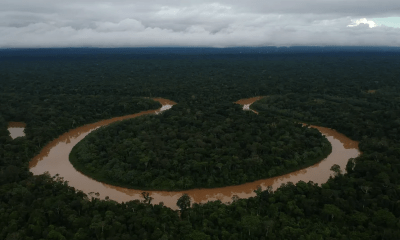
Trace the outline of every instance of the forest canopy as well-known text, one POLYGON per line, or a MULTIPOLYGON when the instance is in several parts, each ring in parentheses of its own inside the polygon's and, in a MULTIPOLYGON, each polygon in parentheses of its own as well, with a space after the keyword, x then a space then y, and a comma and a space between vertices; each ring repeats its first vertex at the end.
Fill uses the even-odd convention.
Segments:
MULTIPOLYGON (((109 52, 97 54, 95 50, 85 50, 93 53, 79 55, 49 54, 45 56, 0 56, 0 239, 181 239, 300 239, 365 240, 400 239, 400 67, 400 55, 394 52, 372 53, 365 52, 258 54, 152 54, 140 55, 132 51, 122 55, 109 52), (189 106, 194 115, 202 107, 226 114, 233 108, 237 114, 265 118, 276 118, 283 122, 306 122, 335 129, 360 143, 361 156, 348 162, 346 169, 320 186, 311 182, 287 183, 273 192, 268 189, 257 189, 254 196, 244 200, 234 196, 229 204, 214 200, 204 204, 190 204, 184 196, 179 202, 181 212, 174 211, 161 204, 154 204, 146 193, 143 199, 120 203, 108 199, 102 200, 71 187, 61 177, 44 175, 34 176, 28 169, 29 162, 47 143, 70 129, 104 119, 140 111, 119 106, 119 102, 128 101, 134 98, 161 97, 176 101, 178 105, 157 118, 150 117, 146 120, 166 119, 181 107, 189 106), (242 110, 231 103, 239 99, 267 95, 272 97, 254 104, 253 108, 261 111, 260 116, 242 110), (10 121, 26 122, 25 137, 11 139, 6 127, 10 121)), ((160 107, 149 105, 144 108, 160 107)))
POLYGON ((143 189, 174 190, 235 185, 284 174, 313 164, 321 160, 331 152, 331 146, 327 139, 317 130, 308 128, 296 123, 280 118, 268 117, 263 114, 258 115, 243 111, 239 105, 231 103, 224 110, 209 106, 197 106, 183 103, 176 105, 170 110, 161 115, 153 116, 146 116, 128 120, 98 129, 91 133, 75 146, 70 156, 71 163, 80 171, 97 180, 126 187, 143 189))

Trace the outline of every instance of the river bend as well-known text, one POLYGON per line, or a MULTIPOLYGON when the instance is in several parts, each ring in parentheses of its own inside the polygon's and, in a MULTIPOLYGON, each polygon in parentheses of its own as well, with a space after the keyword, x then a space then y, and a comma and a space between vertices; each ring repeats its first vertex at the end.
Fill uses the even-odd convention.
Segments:
MULTIPOLYGON (((175 210, 179 208, 175 204, 184 192, 191 196, 192 202, 201 203, 205 203, 208 201, 220 200, 223 202, 231 202, 234 195, 236 195, 240 198, 247 198, 255 196, 254 190, 260 185, 264 191, 270 185, 274 190, 284 183, 291 182, 295 183, 302 180, 306 182, 311 181, 318 184, 325 183, 333 173, 330 171, 331 165, 337 164, 344 170, 349 159, 357 157, 360 153, 358 149, 358 142, 354 141, 332 129, 315 126, 310 126, 317 129, 324 135, 325 135, 332 146, 332 151, 330 155, 320 162, 307 168, 279 176, 240 185, 209 189, 194 189, 182 191, 147 191, 153 199, 152 203, 157 204, 162 201, 165 206, 169 207, 175 210)), ((155 98, 154 100, 159 101, 162 105, 161 109, 145 111, 135 114, 110 119, 76 128, 62 135, 45 146, 39 154, 33 158, 29 165, 30 170, 33 174, 38 175, 47 172, 52 176, 58 174, 71 186, 78 190, 95 197, 94 193, 100 193, 99 198, 104 199, 107 195, 110 199, 120 202, 125 202, 137 199, 143 200, 142 195, 143 190, 137 190, 114 186, 97 181, 81 173, 74 168, 69 160, 69 155, 73 147, 87 135, 98 127, 107 125, 114 122, 139 116, 149 114, 157 114, 170 108, 176 103, 167 99, 155 98)), ((248 110, 251 103, 261 98, 261 96, 249 99, 243 99, 235 102, 244 106, 244 110, 248 110)))

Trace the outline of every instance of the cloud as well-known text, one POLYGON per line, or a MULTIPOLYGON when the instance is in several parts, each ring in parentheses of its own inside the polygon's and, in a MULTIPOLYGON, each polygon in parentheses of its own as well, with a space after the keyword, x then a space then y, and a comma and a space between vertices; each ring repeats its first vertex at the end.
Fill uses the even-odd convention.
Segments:
POLYGON ((88 0, 72 0, 67 2, 43 0, 32 1, 12 0, 3 0, 5 7, 0 10, 0 48, 11 47, 79 47, 83 46, 108 47, 180 46, 201 46, 218 47, 251 46, 336 45, 375 45, 400 46, 400 29, 375 24, 372 18, 399 15, 400 2, 391 0, 381 0, 379 6, 365 0, 331 1, 308 0, 300 1, 294 0, 272 1, 199 1, 189 0, 185 1, 171 0, 166 6, 165 1, 131 1, 120 0, 111 2, 88 0))
POLYGON ((143 31, 145 28, 141 22, 134 19, 125 19, 117 23, 107 22, 97 22, 96 25, 96 31, 101 32, 125 32, 123 31, 138 32, 143 31))
POLYGON ((361 18, 363 19, 353 20, 352 19, 353 23, 354 24, 348 25, 348 27, 352 27, 357 26, 361 24, 366 24, 370 28, 376 27, 377 25, 374 21, 370 20, 365 19, 367 18, 361 18))

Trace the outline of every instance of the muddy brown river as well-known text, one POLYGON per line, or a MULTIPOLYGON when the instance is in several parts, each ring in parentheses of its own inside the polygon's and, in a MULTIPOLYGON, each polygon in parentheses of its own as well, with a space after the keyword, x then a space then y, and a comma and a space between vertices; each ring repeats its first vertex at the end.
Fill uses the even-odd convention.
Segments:
POLYGON ((18 137, 22 137, 25 136, 24 130, 26 126, 26 124, 22 122, 9 122, 8 127, 8 131, 10 132, 10 136, 14 139, 18 137))
MULTIPOLYGON (((333 173, 330 171, 331 165, 338 164, 343 171, 349 159, 357 157, 360 153, 358 149, 358 142, 352 140, 332 129, 316 126, 312 126, 320 131, 328 139, 332 146, 332 152, 327 158, 316 164, 301 170, 280 176, 256 181, 240 185, 209 189, 194 189, 183 191, 147 191, 153 199, 152 203, 157 204, 162 201, 165 206, 177 210, 176 202, 183 193, 187 193, 191 197, 192 202, 201 203, 205 203, 208 201, 220 200, 223 202, 231 202, 234 194, 241 198, 248 198, 255 195, 254 191, 260 185, 264 191, 270 185, 274 190, 284 183, 291 182, 295 183, 302 180, 306 182, 311 181, 318 184, 325 183, 333 173)), ((95 197, 94 193, 100 193, 99 198, 104 199, 107 195, 110 199, 120 202, 124 202, 137 199, 143 200, 142 194, 143 190, 137 190, 114 186, 99 182, 84 175, 75 169, 69 161, 69 154, 74 146, 92 131, 101 126, 107 125, 113 122, 136 117, 147 114, 157 114, 172 107, 176 103, 162 98, 153 99, 158 101, 163 105, 161 109, 141 112, 136 114, 104 120, 96 123, 83 126, 72 130, 62 135, 43 148, 39 155, 32 159, 29 166, 31 172, 37 175, 47 172, 52 176, 58 174, 73 187, 95 197)), ((244 105, 245 110, 252 103, 262 97, 255 97, 257 98, 239 100, 236 103, 244 105)))

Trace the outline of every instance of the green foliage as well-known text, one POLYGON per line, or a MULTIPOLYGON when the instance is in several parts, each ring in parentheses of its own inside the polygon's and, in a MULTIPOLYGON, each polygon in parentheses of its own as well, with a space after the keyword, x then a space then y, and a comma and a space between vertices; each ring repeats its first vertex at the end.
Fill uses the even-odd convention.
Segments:
POLYGON ((119 122, 96 130, 91 133, 75 146, 70 156, 71 163, 82 172, 100 181, 131 188, 171 190, 188 189, 202 187, 218 187, 243 183, 279 175, 311 165, 321 160, 329 154, 331 149, 330 143, 315 129, 310 129, 299 124, 293 123, 281 118, 258 115, 243 111, 239 105, 231 103, 227 106, 216 103, 216 107, 205 100, 203 104, 180 103, 161 115, 143 117, 119 122))
MULTIPOLYGON (((399 56, 361 53, 357 55, 338 54, 304 55, 188 56, 146 56, 141 58, 134 56, 97 55, 79 58, 74 57, 45 60, 1 60, 0 72, 0 239, 313 239, 400 239, 400 183, 400 134, 400 81, 399 56), (220 114, 224 119, 216 119, 215 126, 224 125, 230 108, 254 124, 261 118, 274 118, 279 130, 294 121, 308 122, 333 128, 360 142, 361 156, 351 160, 340 176, 332 178, 320 186, 311 182, 287 183, 274 192, 256 190, 256 196, 248 199, 235 198, 231 205, 216 201, 200 204, 195 203, 185 209, 184 218, 180 218, 177 212, 163 206, 149 204, 150 197, 145 194, 148 202, 132 201, 120 204, 110 200, 98 200, 72 188, 60 178, 43 175, 33 177, 28 170, 28 162, 49 141, 70 129, 103 119, 160 107, 150 102, 140 107, 134 97, 164 97, 180 103, 176 107, 157 117, 143 118, 143 131, 150 133, 152 119, 169 120, 173 130, 173 121, 181 122, 186 115, 194 118, 186 124, 200 128, 203 122, 198 121, 210 111, 211 115, 220 114), (252 108, 262 111, 259 116, 242 110, 231 103, 237 100, 258 95, 271 96, 254 104, 252 108), (27 122, 26 137, 12 140, 6 128, 9 121, 27 122), (126 101, 125 107, 117 103, 126 101), (367 90, 377 90, 373 94, 367 90)), ((135 160, 145 169, 146 157, 150 158, 147 168, 152 167, 152 153, 144 153, 135 160)), ((126 133, 121 130, 113 135, 116 145, 124 143, 126 133)), ((162 136, 170 141, 179 138, 180 131, 167 131, 162 136)), ((154 184, 174 187, 179 183, 160 178, 154 184)), ((179 172, 186 168, 179 160, 167 162, 179 172)), ((200 170, 208 166, 206 161, 199 161, 196 166, 200 170)), ((221 167, 217 162, 214 171, 224 171, 224 163, 221 167)), ((216 135, 228 129, 212 128, 216 135)), ((135 145, 143 142, 132 139, 127 145, 135 145)), ((251 178, 246 169, 240 179, 251 178)), ((182 158, 182 150, 177 149, 176 156, 182 158)), ((210 176, 206 179, 212 184, 215 178, 210 176)), ((287 141, 283 138, 275 142, 278 148, 279 141, 287 141)), ((194 143, 201 138, 194 137, 194 143)), ((113 164, 112 157, 107 164, 113 164)), ((165 159, 173 159, 174 154, 165 159)))
POLYGON ((188 208, 190 208, 191 201, 189 196, 187 194, 183 194, 178 200, 177 202, 177 206, 182 210, 180 211, 184 211, 188 208))

